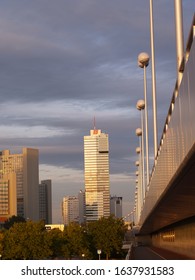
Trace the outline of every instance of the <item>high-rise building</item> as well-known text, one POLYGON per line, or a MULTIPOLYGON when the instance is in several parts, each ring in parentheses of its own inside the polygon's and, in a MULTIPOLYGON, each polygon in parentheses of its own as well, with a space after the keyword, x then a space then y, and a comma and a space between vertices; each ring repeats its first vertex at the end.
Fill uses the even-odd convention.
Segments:
MULTIPOLYGON (((15 201, 14 197, 16 192, 16 208, 16 215, 24 217, 26 219, 35 220, 33 221, 39 220, 39 200, 38 191, 39 179, 38 156, 38 149, 24 148, 23 147, 22 154, 10 154, 10 150, 3 150, 0 154, 0 169, 1 191, 3 188, 3 184, 1 183, 5 180, 7 187, 5 185, 4 188, 9 188, 8 200, 10 205, 12 200, 15 201), (15 174, 15 183, 14 183, 14 179, 10 179, 11 174, 15 174), (14 185, 16 185, 16 191, 15 191, 14 185)), ((1 203, 2 206, 2 200, 1 203)))
POLYGON ((122 218, 122 197, 112 196, 110 199, 110 210, 111 214, 118 218, 122 218))
POLYGON ((72 196, 65 196, 64 198, 63 196, 62 207, 62 213, 63 221, 64 225, 68 225, 70 222, 74 222, 79 223, 79 202, 78 197, 72 196))
POLYGON ((17 208, 16 189, 16 175, 15 173, 11 173, 7 175, 6 176, 5 174, 3 179, 0 179, 0 223, 3 223, 12 216, 14 215, 15 217, 17 214, 17 208))
POLYGON ((81 190, 80 190, 77 197, 75 196, 66 196, 63 198, 62 205, 62 213, 63 221, 64 225, 68 225, 71 222, 75 222, 81 224, 85 223, 85 192, 81 190))
POLYGON ((85 223, 86 219, 85 214, 86 210, 85 201, 85 192, 81 190, 80 190, 78 194, 79 208, 79 224, 81 224, 85 223))
POLYGON ((71 222, 75 222, 81 224, 85 223, 86 219, 85 218, 85 192, 81 190, 80 190, 77 197, 75 196, 66 196, 63 198, 62 205, 62 212, 63 222, 66 226, 67 225, 71 222))
POLYGON ((94 129, 90 131, 90 136, 84 136, 84 164, 85 186, 86 214, 86 221, 95 221, 102 217, 108 217, 110 214, 110 197, 109 174, 109 147, 108 134, 102 133, 101 130, 94 129))
POLYGON ((52 224, 52 184, 51 180, 42 180, 40 184, 39 185, 39 218, 40 220, 44 220, 46 224, 52 224))

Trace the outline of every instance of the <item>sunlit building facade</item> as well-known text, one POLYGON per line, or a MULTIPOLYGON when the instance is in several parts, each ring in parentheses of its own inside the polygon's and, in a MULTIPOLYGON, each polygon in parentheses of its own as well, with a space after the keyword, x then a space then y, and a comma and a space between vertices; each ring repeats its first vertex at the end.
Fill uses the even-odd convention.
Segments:
POLYGON ((16 189, 16 175, 15 173, 11 173, 7 175, 5 175, 3 179, 0 179, 0 223, 3 223, 12 216, 15 215, 16 217, 17 213, 17 208, 16 189))
POLYGON ((74 222, 79 223, 79 201, 78 197, 74 196, 65 196, 64 198, 63 196, 62 207, 62 211, 63 223, 64 225, 68 225, 69 223, 74 222))
MULTIPOLYGON (((21 154, 10 154, 10 150, 4 150, 0 152, 0 182, 6 182, 7 186, 9 190, 9 198, 10 202, 16 200, 16 204, 15 215, 17 215, 34 221, 39 220, 39 203, 38 188, 39 182, 38 159, 38 149, 24 148, 23 149, 21 154), (11 181, 11 174, 15 174, 15 184, 12 177, 11 181)), ((3 189, 3 183, 0 188, 3 189)))
POLYGON ((110 214, 110 195, 109 172, 109 145, 108 134, 102 133, 101 130, 94 129, 90 131, 90 136, 84 136, 84 164, 85 186, 85 190, 86 212, 86 221, 88 222, 97 220, 102 217, 108 217, 110 214))

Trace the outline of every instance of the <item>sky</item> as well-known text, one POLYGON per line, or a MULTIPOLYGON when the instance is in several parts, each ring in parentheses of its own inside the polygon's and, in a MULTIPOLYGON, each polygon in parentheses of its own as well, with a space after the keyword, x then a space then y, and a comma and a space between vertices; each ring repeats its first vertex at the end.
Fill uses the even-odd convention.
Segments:
MULTIPOLYGON (((77 195, 80 190, 84 190, 84 169, 83 138, 93 127, 94 116, 96 120, 96 127, 109 134, 110 156, 110 191, 111 195, 123 196, 123 215, 130 213, 134 207, 134 199, 136 172, 135 162, 137 158, 136 149, 139 143, 135 131, 140 125, 140 113, 136 108, 137 101, 144 98, 143 83, 143 69, 138 67, 137 58, 141 52, 150 52, 149 0, 32 0, 0 0, 0 144, 0 150, 9 149, 12 153, 21 152, 23 146, 39 149, 39 172, 40 180, 52 179, 53 207, 53 222, 58 223, 62 222, 61 211, 61 202, 64 195, 77 195)), ((174 0, 158 0, 153 2, 157 106, 158 140, 161 136, 176 81, 176 62, 174 0)), ((147 68, 147 82, 150 170, 153 164, 153 135, 151 73, 151 62, 147 68)), ((194 12, 195 0, 183 0, 183 13, 184 47, 187 40, 194 12)))

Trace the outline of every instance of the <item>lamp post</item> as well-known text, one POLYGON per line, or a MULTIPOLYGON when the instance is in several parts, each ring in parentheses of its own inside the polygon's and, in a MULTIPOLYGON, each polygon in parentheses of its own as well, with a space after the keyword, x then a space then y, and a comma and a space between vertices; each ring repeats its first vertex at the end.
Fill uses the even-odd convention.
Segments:
POLYGON ((144 193, 145 183, 145 179, 144 172, 145 174, 144 167, 144 153, 143 136, 143 130, 141 128, 137 128, 136 130, 136 134, 139 138, 140 148, 141 146, 140 153, 140 158, 141 168, 140 166, 141 176, 140 180, 141 182, 141 194, 142 204, 145 196, 144 193))
POLYGON ((101 256, 102 250, 101 249, 97 249, 97 253, 99 257, 99 260, 101 260, 101 256))
POLYGON ((157 136, 157 112, 156 99, 156 83, 155 64, 155 60, 154 41, 154 37, 153 18, 153 2, 154 1, 150 0, 150 30, 151 48, 151 54, 152 78, 152 88, 153 106, 153 120, 154 138, 154 161, 156 160, 157 152, 157 141, 158 143, 157 136))
POLYGON ((147 85, 146 72, 146 68, 149 64, 149 56, 148 54, 143 52, 144 53, 140 53, 138 57, 138 63, 139 67, 144 69, 144 98, 145 104, 141 104, 143 103, 142 101, 140 105, 139 103, 137 103, 137 107, 140 111, 142 108, 143 107, 145 107, 145 138, 146 156, 146 184, 148 187, 149 181, 149 153, 148 136, 148 116, 147 99, 147 85))
POLYGON ((176 38, 176 42, 177 60, 177 73, 178 77, 177 78, 178 86, 180 85, 182 74, 179 69, 183 58, 184 53, 183 40, 183 23, 182 6, 182 1, 180 0, 175 0, 175 22, 176 38))
POLYGON ((137 104, 136 106, 139 111, 141 111, 141 130, 140 132, 140 128, 136 130, 136 135, 138 136, 142 136, 141 139, 141 150, 142 166, 142 171, 143 191, 143 200, 145 196, 145 157, 144 140, 144 116, 142 111, 145 109, 145 101, 143 100, 138 100, 137 104))
MULTIPOLYGON (((143 198, 142 191, 142 164, 138 164, 137 167, 138 165, 138 170, 136 172, 137 180, 136 178, 136 183, 137 199, 137 210, 136 217, 137 217, 136 219, 138 222, 141 211, 142 199, 143 201, 142 196, 143 198)), ((135 162, 137 163, 141 162, 141 149, 142 148, 138 147, 136 148, 136 152, 139 156, 139 161, 135 162)))

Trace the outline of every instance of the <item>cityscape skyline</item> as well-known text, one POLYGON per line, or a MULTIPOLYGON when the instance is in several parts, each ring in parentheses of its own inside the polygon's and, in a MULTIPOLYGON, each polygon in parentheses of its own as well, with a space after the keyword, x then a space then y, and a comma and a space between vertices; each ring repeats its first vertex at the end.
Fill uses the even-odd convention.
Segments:
MULTIPOLYGON (((63 196, 76 194, 80 189, 84 190, 83 145, 83 137, 93 125, 93 117, 96 116, 97 126, 109 134, 110 144, 110 194, 123 197, 124 215, 132 211, 134 206, 135 176, 136 167, 134 163, 137 158, 135 150, 138 144, 138 140, 135 134, 135 129, 140 126, 140 115, 136 108, 136 101, 143 98, 143 71, 137 66, 137 56, 142 51, 150 53, 149 14, 149 1, 118 1, 105 0, 104 5, 100 5, 99 1, 47 1, 47 5, 41 1, 26 2, 9 0, 0 2, 1 41, 0 46, 0 78, 1 98, 0 109, 1 127, 0 150, 9 149, 16 154, 23 146, 39 149, 40 175, 40 181, 47 178, 52 180, 53 204, 53 222, 60 222, 61 216, 60 202, 63 196)), ((176 63, 174 17, 174 3, 167 0, 159 0, 154 6, 155 46, 156 54, 157 92, 158 132, 160 137, 175 84, 176 76, 176 63)), ((194 0, 183 0, 184 46, 186 41, 194 12, 194 0)), ((150 63, 147 69, 148 85, 149 135, 150 171, 153 160, 151 92, 151 68, 150 63)))

